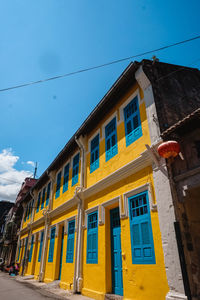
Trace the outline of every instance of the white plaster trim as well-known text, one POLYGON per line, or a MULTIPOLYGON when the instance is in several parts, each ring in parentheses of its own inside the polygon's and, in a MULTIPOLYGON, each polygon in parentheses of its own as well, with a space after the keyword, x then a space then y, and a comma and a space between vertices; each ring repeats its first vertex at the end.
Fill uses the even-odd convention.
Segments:
POLYGON ((102 128, 102 139, 105 139, 105 128, 110 122, 111 121, 116 117, 116 127, 117 127, 119 122, 118 121, 117 110, 103 123, 102 128))
POLYGON ((140 193, 147 191, 148 192, 149 206, 152 212, 157 210, 157 205, 153 200, 152 185, 151 183, 147 183, 145 184, 140 186, 123 194, 124 202, 125 215, 126 217, 130 217, 129 215, 129 211, 128 198, 134 196, 135 196, 140 193))
POLYGON ((174 292, 173 291, 169 291, 167 295, 166 296, 166 300, 186 300, 188 299, 186 295, 174 292))
POLYGON ((99 225, 104 225, 105 223, 105 208, 106 208, 112 205, 117 202, 119 202, 120 215, 121 217, 121 213, 120 198, 122 197, 118 196, 116 197, 115 197, 105 202, 100 205, 101 208, 98 210, 101 212, 101 216, 100 220, 99 225))
POLYGON ((157 113, 154 99, 153 90, 150 82, 148 78, 144 72, 142 67, 141 65, 137 71, 136 70, 135 77, 138 83, 142 89, 144 94, 144 98, 148 123, 149 131, 151 140, 151 144, 160 139, 160 130, 158 122, 157 113))
POLYGON ((152 166, 152 161, 150 156, 149 155, 147 150, 146 150, 138 157, 124 166, 118 169, 114 172, 108 175, 108 176, 97 182, 93 185, 83 191, 82 194, 84 198, 88 197, 97 193, 101 191, 111 185, 112 185, 133 174, 148 166, 152 166))
MULTIPOLYGON (((83 228, 86 229, 87 227, 87 222, 88 214, 89 214, 95 211, 98 211, 98 216, 99 214, 99 205, 98 205, 96 206, 95 206, 86 210, 85 211, 85 217, 84 224, 83 228)), ((99 215, 98 217, 98 223, 99 221, 99 215)))
POLYGON ((64 234, 67 235, 68 235, 68 225, 70 221, 75 220, 75 233, 77 230, 77 217, 76 219, 77 215, 75 215, 71 217, 66 219, 64 222, 64 234))
MULTIPOLYGON (((41 235, 43 231, 44 233, 44 230, 42 230, 38 232, 39 236, 38 240, 40 243, 41 239, 41 235)), ((44 235, 43 236, 44 238, 44 235)))
POLYGON ((55 180, 56 178, 55 183, 57 187, 57 178, 60 171, 61 173, 61 180, 63 176, 63 166, 60 168, 59 169, 56 173, 56 174, 55 178, 56 176, 55 180))
POLYGON ((91 152, 91 145, 90 145, 92 140, 99 134, 99 140, 103 139, 100 137, 100 129, 101 128, 97 129, 93 135, 88 139, 88 152, 91 152))
POLYGON ((121 105, 119 109, 120 117, 120 123, 123 122, 124 122, 124 109, 137 95, 138 99, 138 105, 140 108, 141 100, 139 90, 138 88, 137 90, 132 93, 131 96, 129 96, 127 100, 121 105))

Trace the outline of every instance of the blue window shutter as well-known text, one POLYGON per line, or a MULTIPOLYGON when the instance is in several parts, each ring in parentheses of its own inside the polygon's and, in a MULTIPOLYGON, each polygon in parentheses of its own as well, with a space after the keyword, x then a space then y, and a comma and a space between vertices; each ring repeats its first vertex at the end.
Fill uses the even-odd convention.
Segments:
POLYGON ((88 215, 87 232, 87 263, 90 264, 97 264, 98 262, 98 212, 96 211, 88 215))
POLYGON ((38 195, 37 208, 36 212, 40 211, 39 210, 40 202, 41 195, 41 191, 38 195))
POLYGON ((49 203, 50 192, 51 186, 51 182, 49 182, 47 187, 47 191, 46 202, 46 207, 49 203))
POLYGON ((29 253, 29 257, 28 261, 31 262, 33 249, 34 241, 34 235, 32 235, 31 241, 31 245, 29 253))
POLYGON ((98 167, 99 169, 99 133, 91 142, 90 148, 91 146, 90 161, 90 173, 91 173, 97 169, 98 167))
POLYGON ((29 221, 30 208, 30 203, 28 203, 27 208, 27 218, 29 221))
POLYGON ((19 261, 21 248, 21 239, 19 243, 18 256, 17 261, 19 261))
POLYGON ((28 210, 28 206, 26 206, 25 211, 24 222, 26 222, 28 210))
POLYGON ((41 258, 42 249, 43 247, 43 243, 44 231, 42 231, 41 234, 40 241, 40 245, 38 258, 38 262, 40 262, 41 258))
POLYGON ((34 198, 31 203, 31 218, 32 216, 34 203, 34 198))
POLYGON ((64 169, 64 176, 63 189, 63 193, 68 190, 68 186, 69 176, 69 164, 67 164, 64 169))
POLYGON ((55 239, 55 232, 56 228, 54 227, 52 228, 51 229, 50 242, 49 247, 49 251, 48 262, 53 262, 54 247, 55 239))
POLYGON ((46 192, 46 188, 43 188, 42 196, 41 209, 41 211, 44 207, 45 197, 46 192))
POLYGON ((78 182, 79 166, 79 152, 73 159, 73 163, 72 178, 72 186, 74 185, 78 182))
POLYGON ((144 192, 129 198, 130 222, 131 239, 132 257, 132 264, 155 264, 155 259, 154 246, 152 230, 150 212, 147 192, 144 192))
POLYGON ((124 118, 125 126, 126 142, 126 146, 128 146, 134 142, 136 140, 142 136, 142 130, 140 116, 138 101, 138 97, 136 96, 124 109, 124 118))
POLYGON ((69 263, 73 263, 74 249, 74 241, 75 225, 75 220, 73 220, 68 223, 68 232, 67 245, 66 262, 69 263))
POLYGON ((60 192, 61 180, 61 171, 60 171, 57 176, 56 192, 55 198, 58 198, 60 196, 60 192))
POLYGON ((106 161, 110 160, 113 157, 118 154, 117 136, 116 118, 116 117, 106 125, 105 130, 105 141, 106 157, 106 161))

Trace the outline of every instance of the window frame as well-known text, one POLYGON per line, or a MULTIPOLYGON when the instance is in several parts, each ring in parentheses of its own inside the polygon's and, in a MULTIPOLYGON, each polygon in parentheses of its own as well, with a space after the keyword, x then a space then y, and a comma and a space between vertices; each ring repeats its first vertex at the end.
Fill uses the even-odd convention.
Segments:
MULTIPOLYGON (((154 242, 153 235, 151 219, 151 209, 149 201, 148 192, 148 190, 146 190, 128 197, 129 214, 130 232, 131 246, 132 264, 138 264, 142 265, 149 264, 156 264, 155 257, 154 242), (151 244, 152 254, 151 258, 144 257, 144 255, 139 258, 137 258, 134 254, 134 249, 136 248, 134 244, 133 235, 133 229, 132 229, 134 225, 138 225, 139 231, 139 236, 140 242, 137 246, 137 249, 141 248, 143 250, 151 247, 147 246, 151 244), (131 210, 131 201, 139 197, 145 195, 146 197, 146 201, 147 213, 137 216, 132 217, 131 210), (142 239, 143 239, 141 230, 142 224, 146 223, 147 222, 148 223, 149 235, 149 241, 151 241, 147 244, 141 243, 142 239)), ((138 208, 140 207, 139 205, 138 208)))
POLYGON ((87 264, 98 264, 98 209, 87 214, 87 238, 86 261, 87 264), (89 228, 89 217, 95 214, 96 214, 97 214, 97 218, 96 223, 97 221, 97 226, 94 228, 89 228), (92 249, 89 248, 89 237, 95 234, 96 234, 96 250, 92 249), (89 251, 93 251, 95 253, 96 251, 96 257, 94 258, 89 258, 89 251))
POLYGON ((113 116, 113 118, 107 122, 105 126, 104 125, 105 142, 105 158, 106 163, 108 161, 118 154, 118 147, 117 130, 117 116, 113 116), (115 123, 115 131, 111 132, 107 137, 106 131, 109 125, 111 125, 112 122, 115 123), (116 142, 113 147, 112 144, 112 140, 113 136, 115 136, 116 142), (107 145, 108 140, 110 141, 110 145, 111 144, 109 149, 106 148, 108 148, 107 145))
POLYGON ((49 248, 48 258, 48 262, 53 262, 54 250, 55 243, 56 233, 56 226, 52 226, 54 227, 51 227, 50 232, 49 248), (54 235, 52 238, 52 233, 54 230, 54 235))
POLYGON ((42 261, 41 260, 41 256, 43 247, 44 235, 44 231, 41 231, 40 234, 40 244, 38 256, 38 262, 42 261))
POLYGON ((42 190, 41 204, 41 211, 44 207, 44 205, 46 197, 46 185, 42 190))
POLYGON ((126 148, 137 140, 143 135, 142 131, 142 127, 140 113, 140 108, 139 103, 140 103, 138 95, 134 95, 131 99, 123 108, 124 119, 124 123, 126 142, 126 148), (132 103, 133 103, 135 102, 137 110, 134 112, 126 119, 126 111, 131 104, 132 103), (137 115, 138 125, 134 130, 134 121, 133 121, 137 115), (131 124, 131 127, 132 129, 130 133, 128 133, 128 124, 131 124))
POLYGON ((36 213, 40 212, 39 211, 41 199, 41 189, 38 193, 37 202, 36 213))
POLYGON ((67 162, 64 167, 63 170, 63 189, 62 193, 64 193, 68 190, 69 186, 69 173, 70 167, 70 162, 67 162), (67 173, 65 174, 65 170, 68 166, 68 173, 67 173), (65 178, 68 177, 67 181, 65 181, 65 178), (66 174, 67 174, 68 174, 67 176, 66 174))
POLYGON ((69 221, 68 222, 67 240, 66 259, 66 263, 73 263, 74 253, 74 242, 75 232, 76 226, 75 222, 76 224, 75 218, 69 221), (69 228, 72 223, 74 224, 74 229, 73 233, 69 233, 69 228), (73 250, 69 249, 70 245, 70 242, 72 245, 73 250), (73 256, 71 257, 70 258, 70 253, 73 256), (71 251, 72 253, 69 252, 71 251), (71 242, 72 241, 72 244, 71 242))
POLYGON ((49 203, 50 196, 51 190, 51 182, 50 180, 46 186, 46 195, 45 208, 49 203), (49 196, 48 193, 48 186, 49 188, 49 196))
POLYGON ((99 163, 100 147, 100 133, 98 132, 90 141, 90 174, 94 172, 95 170, 99 168, 99 163), (98 136, 98 144, 92 151, 92 143, 98 136), (95 156, 95 154, 98 149, 98 157, 93 163, 91 162, 92 158, 92 157, 93 152, 95 156))
POLYGON ((55 194, 55 198, 56 200, 59 196, 60 198, 60 193, 62 178, 62 169, 61 169, 57 172, 56 177, 56 187, 55 194), (58 177, 60 174, 60 178, 59 187, 58 186, 58 177))
POLYGON ((80 158, 80 152, 76 152, 76 155, 75 153, 72 159, 72 185, 70 186, 73 186, 78 183, 79 172, 80 158), (74 165, 74 161, 77 155, 78 157, 79 155, 78 164, 74 165), (78 173, 73 176, 75 166, 76 168, 78 165, 78 173))

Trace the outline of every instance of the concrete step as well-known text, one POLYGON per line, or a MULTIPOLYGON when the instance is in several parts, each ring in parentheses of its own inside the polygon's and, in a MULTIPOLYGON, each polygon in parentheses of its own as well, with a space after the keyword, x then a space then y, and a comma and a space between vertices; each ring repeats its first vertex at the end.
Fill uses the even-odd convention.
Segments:
POLYGON ((105 296, 105 300, 122 300, 123 298, 124 297, 119 295, 113 294, 106 294, 105 296))

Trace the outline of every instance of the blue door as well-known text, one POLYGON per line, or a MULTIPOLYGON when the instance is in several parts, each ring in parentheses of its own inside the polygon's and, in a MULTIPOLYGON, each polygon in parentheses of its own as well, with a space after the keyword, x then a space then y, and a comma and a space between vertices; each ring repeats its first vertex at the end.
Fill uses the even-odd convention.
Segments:
POLYGON ((62 264, 63 251, 63 247, 64 235, 64 227, 62 227, 62 231, 61 242, 61 247, 60 258, 60 262, 59 277, 59 281, 61 278, 62 264))
POLYGON ((121 245, 121 231, 120 222, 119 209, 118 207, 116 208, 111 210, 110 213, 111 233, 111 259, 112 279, 112 293, 118 295, 123 295, 123 285, 122 270, 122 266, 121 245))

